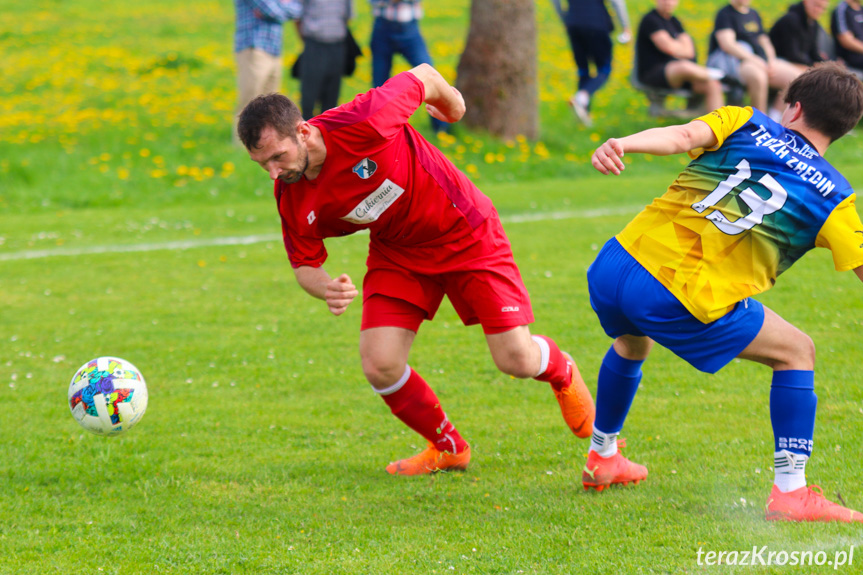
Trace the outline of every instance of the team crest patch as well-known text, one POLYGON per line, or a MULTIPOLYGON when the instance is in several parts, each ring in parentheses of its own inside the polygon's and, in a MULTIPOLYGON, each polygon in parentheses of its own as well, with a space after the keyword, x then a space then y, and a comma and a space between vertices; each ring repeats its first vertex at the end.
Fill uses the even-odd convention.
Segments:
POLYGON ((365 158, 358 163, 353 167, 352 171, 356 174, 362 179, 368 179, 374 174, 377 169, 377 164, 369 158, 365 158))

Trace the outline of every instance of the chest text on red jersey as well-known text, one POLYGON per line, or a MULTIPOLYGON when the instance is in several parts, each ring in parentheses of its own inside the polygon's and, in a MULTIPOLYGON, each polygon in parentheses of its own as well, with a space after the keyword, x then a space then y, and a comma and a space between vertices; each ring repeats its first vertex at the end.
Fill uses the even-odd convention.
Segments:
POLYGON ((380 186, 367 196, 346 214, 339 219, 341 219, 359 225, 367 225, 377 220, 404 192, 404 188, 398 185, 387 178, 380 186))

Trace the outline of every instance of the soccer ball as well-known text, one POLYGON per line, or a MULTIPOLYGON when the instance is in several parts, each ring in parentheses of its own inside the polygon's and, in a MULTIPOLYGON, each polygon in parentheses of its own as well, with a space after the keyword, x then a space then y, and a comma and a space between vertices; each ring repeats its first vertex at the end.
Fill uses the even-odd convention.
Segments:
POLYGON ((112 357, 100 357, 84 364, 76 373, 71 381, 68 392, 69 407, 76 421, 85 429, 99 435, 116 436, 130 429, 141 419, 146 410, 148 402, 148 393, 145 381, 140 371, 128 361, 112 357))

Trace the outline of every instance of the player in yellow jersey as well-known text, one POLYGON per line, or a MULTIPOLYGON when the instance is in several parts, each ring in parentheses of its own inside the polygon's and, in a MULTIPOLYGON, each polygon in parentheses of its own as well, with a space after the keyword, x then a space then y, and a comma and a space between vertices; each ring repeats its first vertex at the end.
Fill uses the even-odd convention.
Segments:
POLYGON ((604 246, 587 273, 591 303, 605 332, 615 340, 600 366, 593 437, 583 475, 584 489, 639 482, 647 477, 647 469, 624 458, 617 450, 617 439, 641 379, 641 367, 656 341, 700 370, 713 374, 738 356, 773 368, 770 409, 775 442, 775 482, 767 502, 767 520, 863 522, 862 514, 832 503, 806 484, 805 464, 811 454, 817 398, 814 392, 815 347, 808 335, 750 297, 771 288, 779 275, 813 247, 829 248, 837 271, 852 270, 863 280, 863 227, 854 205, 855 195, 849 183, 822 156, 829 145, 852 129, 863 115, 863 83, 836 64, 828 63, 811 68, 790 85, 785 96, 786 107, 780 124, 751 108, 724 107, 684 125, 656 128, 605 142, 592 156, 593 167, 605 174, 621 174, 625 152, 664 155, 688 152, 692 161, 665 192, 604 246))

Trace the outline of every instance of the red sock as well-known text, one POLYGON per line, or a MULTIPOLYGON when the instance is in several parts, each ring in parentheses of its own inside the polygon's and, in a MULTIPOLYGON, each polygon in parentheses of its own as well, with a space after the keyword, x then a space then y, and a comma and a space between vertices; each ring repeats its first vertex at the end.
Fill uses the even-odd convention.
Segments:
POLYGON ((533 335, 534 340, 543 348, 544 347, 539 340, 546 342, 548 349, 548 357, 547 366, 544 371, 534 378, 539 381, 549 382, 554 389, 559 391, 571 384, 570 368, 563 354, 553 340, 543 335, 533 335))
POLYGON ((469 446, 463 439, 455 428, 448 420, 434 392, 423 379, 410 367, 410 374, 406 383, 396 392, 381 396, 393 413, 397 417, 409 427, 431 442, 440 451, 447 451, 451 453, 460 453, 469 446))

